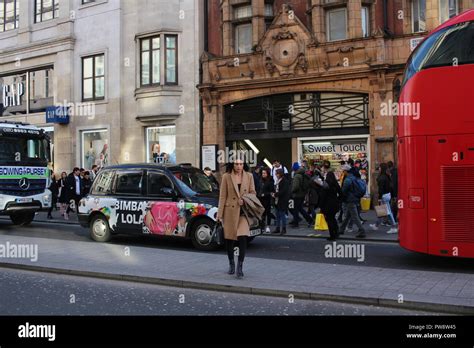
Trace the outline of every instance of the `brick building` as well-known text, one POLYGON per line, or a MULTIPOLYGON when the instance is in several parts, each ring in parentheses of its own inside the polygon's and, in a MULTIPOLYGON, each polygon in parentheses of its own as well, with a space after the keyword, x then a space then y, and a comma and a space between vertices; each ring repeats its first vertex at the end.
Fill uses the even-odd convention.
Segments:
POLYGON ((268 163, 277 157, 288 167, 295 161, 305 159, 312 161, 328 159, 336 164, 342 157, 367 158, 371 176, 379 162, 396 159, 396 118, 380 115, 383 105, 396 101, 402 80, 404 66, 412 50, 423 37, 442 22, 474 5, 472 0, 286 0, 207 0, 205 12, 207 16, 206 52, 201 56, 203 73, 202 83, 198 86, 203 100, 203 144, 242 149, 249 148, 258 149, 258 161, 268 163))

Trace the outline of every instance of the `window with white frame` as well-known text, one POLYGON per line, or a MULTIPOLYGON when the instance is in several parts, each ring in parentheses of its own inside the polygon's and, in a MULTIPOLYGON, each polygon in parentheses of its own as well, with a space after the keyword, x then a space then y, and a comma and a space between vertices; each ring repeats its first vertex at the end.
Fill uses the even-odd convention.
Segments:
POLYGON ((369 37, 370 33, 370 11, 368 6, 362 6, 361 11, 361 19, 362 31, 362 35, 364 38, 369 37))
POLYGON ((343 40, 347 38, 347 8, 338 8, 336 9, 329 10, 326 12, 327 30, 327 36, 328 41, 343 40))
POLYGON ((458 0, 439 0, 440 24, 455 16, 459 13, 459 11, 458 0))
POLYGON ((233 7, 233 13, 234 45, 234 49, 236 54, 240 54, 249 53, 252 51, 252 10, 252 6, 250 4, 246 5, 233 7))
POLYGON ((95 55, 82 58, 82 101, 103 100, 105 97, 105 61, 104 54, 95 55))
POLYGON ((412 5, 412 16, 413 32, 422 32, 426 31, 426 0, 413 0, 412 5))
POLYGON ((19 12, 19 0, 0 0, 0 32, 6 31, 18 28, 19 12))
POLYGON ((38 23, 53 19, 58 17, 59 13, 59 0, 35 0, 35 22, 38 23))
POLYGON ((153 86, 157 86, 161 84, 170 85, 176 85, 178 82, 178 36, 170 34, 160 34, 150 37, 142 38, 140 41, 140 83, 141 87, 153 86), (164 68, 164 75, 162 78, 162 65, 164 68))

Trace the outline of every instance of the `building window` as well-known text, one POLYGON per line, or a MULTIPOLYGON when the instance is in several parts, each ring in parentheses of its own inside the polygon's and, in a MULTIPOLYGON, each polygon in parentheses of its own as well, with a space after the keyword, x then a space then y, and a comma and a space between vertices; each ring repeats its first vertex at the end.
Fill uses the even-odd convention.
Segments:
POLYGON ((98 129, 96 130, 89 130, 81 132, 81 142, 82 146, 81 153, 81 166, 86 169, 91 169, 94 164, 103 167, 108 165, 109 152, 108 143, 108 129, 98 129))
POLYGON ((440 0, 440 23, 442 23, 453 17, 457 15, 459 11, 458 2, 458 0, 440 0))
POLYGON ((347 13, 346 8, 340 8, 336 9, 327 11, 327 25, 328 41, 343 40, 347 38, 347 13))
POLYGON ((176 163, 176 126, 163 126, 161 127, 150 127, 146 128, 146 145, 147 163, 176 163))
POLYGON ((265 25, 265 30, 268 30, 270 26, 273 21, 274 17, 274 6, 272 2, 266 2, 265 5, 264 9, 265 25))
POLYGON ((146 86, 160 84, 160 61, 161 57, 160 52, 160 36, 146 38, 141 40, 141 85, 146 86))
POLYGON ((29 72, 29 113, 41 112, 45 110, 49 106, 54 105, 54 93, 52 80, 54 71, 51 67, 48 69, 38 70, 29 72))
POLYGON ((59 11, 59 0, 35 0, 35 22, 37 23, 53 19, 58 17, 59 11))
POLYGON ((178 81, 177 74, 177 35, 165 35, 166 47, 165 73, 165 84, 177 84, 177 79, 178 81))
POLYGON ((6 31, 18 28, 19 12, 19 0, 0 0, 0 32, 6 31))
POLYGON ((104 54, 96 55, 82 58, 82 101, 103 100, 105 97, 105 61, 104 54))
POLYGON ((412 4, 413 24, 413 32, 422 32, 426 31, 426 0, 413 0, 412 4))
POLYGON ((246 6, 242 6, 234 7, 234 12, 233 10, 234 16, 234 20, 236 19, 240 19, 251 18, 252 16, 252 6, 250 5, 244 5, 246 6))
POLYGON ((361 12, 362 36, 365 38, 369 37, 370 33, 370 14, 369 7, 365 6, 364 5, 361 9, 361 12))
POLYGON ((250 53, 252 48, 252 24, 244 24, 235 26, 235 50, 237 54, 250 53))
POLYGON ((252 15, 252 5, 244 5, 244 6, 233 7, 234 31, 234 49, 236 54, 240 54, 249 53, 252 51, 252 25, 251 21, 252 15))
POLYGON ((25 115, 23 114, 44 112, 50 106, 54 106, 54 85, 52 82, 54 78, 54 71, 52 67, 46 67, 24 72, 20 72, 13 75, 8 75, 0 76, 0 116, 25 115))

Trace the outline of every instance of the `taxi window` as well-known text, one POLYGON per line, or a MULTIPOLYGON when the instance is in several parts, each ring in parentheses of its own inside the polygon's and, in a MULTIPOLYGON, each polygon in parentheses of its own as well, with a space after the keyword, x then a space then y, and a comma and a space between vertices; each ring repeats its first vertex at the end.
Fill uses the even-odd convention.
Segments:
POLYGON ((112 183, 113 177, 113 171, 103 171, 99 173, 97 178, 94 182, 91 192, 93 194, 106 194, 111 192, 112 183))
POLYGON ((142 181, 142 171, 118 171, 116 175, 115 186, 115 194, 134 195, 141 195, 142 181))
POLYGON ((162 173, 156 172, 148 172, 148 194, 153 196, 157 195, 161 196, 172 197, 174 196, 174 185, 166 175, 162 173))

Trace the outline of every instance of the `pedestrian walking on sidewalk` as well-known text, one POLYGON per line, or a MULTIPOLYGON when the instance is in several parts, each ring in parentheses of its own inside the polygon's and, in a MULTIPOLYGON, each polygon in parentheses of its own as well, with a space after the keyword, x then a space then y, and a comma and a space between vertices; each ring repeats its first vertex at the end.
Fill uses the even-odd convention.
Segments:
MULTIPOLYGON (((346 205, 346 209, 343 222, 340 228, 340 234, 343 234, 350 220, 359 228, 358 233, 356 236, 358 238, 366 238, 365 230, 362 225, 359 215, 358 211, 357 206, 360 200, 357 194, 357 190, 355 185, 358 185, 357 180, 355 176, 355 170, 356 169, 352 168, 347 171, 347 176, 344 182, 342 189, 343 197, 343 201, 346 205)), ((346 171, 347 167, 344 167, 345 171, 346 171)))
POLYGON ((228 163, 226 172, 222 177, 219 200, 217 220, 222 222, 224 231, 225 242, 229 264, 228 274, 235 274, 234 243, 238 240, 239 249, 237 271, 236 278, 241 278, 244 276, 243 271, 243 263, 245 258, 247 243, 247 239, 250 234, 250 230, 249 223, 242 209, 244 203, 242 196, 246 194, 252 194, 256 195, 255 186, 252 173, 247 172, 248 167, 241 159, 237 159, 232 163, 228 163))
POLYGON ((391 209, 391 197, 392 187, 391 180, 388 174, 388 165, 385 163, 380 163, 380 171, 379 175, 377 179, 378 191, 379 202, 386 205, 387 209, 388 215, 387 217, 381 217, 377 219, 376 224, 370 224, 371 229, 378 230, 379 226, 383 223, 386 225, 390 224, 385 220, 388 218, 391 226, 390 234, 397 230, 393 228, 397 225, 391 209))
POLYGON ((336 178, 334 172, 328 172, 325 181, 318 181, 322 188, 320 191, 320 202, 319 206, 322 214, 323 214, 328 225, 330 237, 329 236, 328 240, 333 241, 337 239, 338 235, 338 224, 336 218, 336 214, 341 208, 342 191, 336 178))
POLYGON ((265 209, 263 219, 266 224, 265 232, 270 233, 271 218, 272 214, 271 213, 271 209, 272 193, 275 191, 273 178, 270 173, 270 168, 263 168, 261 174, 262 175, 261 180, 261 187, 258 196, 261 202, 265 209))
POLYGON ((69 204, 66 213, 65 218, 68 219, 68 215, 69 211, 73 210, 72 207, 77 213, 77 207, 78 209, 79 202, 82 197, 83 187, 83 182, 80 176, 80 168, 74 168, 72 173, 70 173, 66 179, 66 192, 67 200, 69 204))
POLYGON ((51 179, 50 186, 47 188, 51 191, 52 195, 52 199, 51 206, 48 210, 47 218, 49 219, 53 219, 52 214, 53 209, 56 207, 58 200, 59 189, 55 174, 53 172, 51 175, 51 179))
POLYGON ((63 216, 67 221, 68 217, 66 213, 68 203, 67 190, 66 186, 67 174, 66 172, 61 172, 61 177, 58 181, 58 201, 60 205, 60 210, 61 216, 63 216))
POLYGON ((286 223, 287 225, 286 215, 288 210, 290 195, 290 184, 284 173, 283 169, 276 170, 277 180, 275 183, 275 193, 272 194, 275 199, 276 213, 277 213, 276 220, 276 228, 273 233, 282 235, 286 234, 286 223), (281 226, 281 231, 279 230, 281 226))
POLYGON ((291 191, 294 204, 294 208, 290 209, 290 211, 293 216, 293 221, 289 224, 294 228, 299 227, 299 222, 303 219, 298 215, 301 214, 306 221, 308 225, 312 225, 313 221, 310 215, 304 209, 304 201, 306 196, 309 191, 311 178, 305 174, 305 168, 300 168, 299 163, 295 162, 292 167, 294 174, 291 191))

